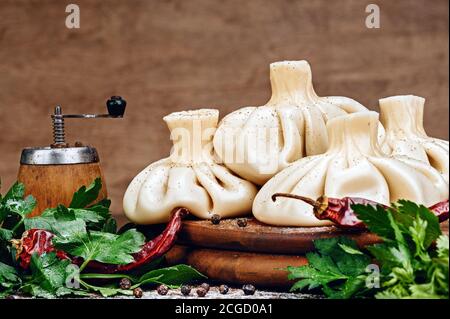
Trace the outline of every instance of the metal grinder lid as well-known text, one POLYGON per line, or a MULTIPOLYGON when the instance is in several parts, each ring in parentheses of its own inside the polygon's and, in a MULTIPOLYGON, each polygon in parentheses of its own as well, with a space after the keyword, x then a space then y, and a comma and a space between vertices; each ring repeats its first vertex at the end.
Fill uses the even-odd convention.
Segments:
POLYGON ((94 163, 99 162, 99 157, 96 149, 88 146, 84 146, 80 147, 73 147, 53 148, 49 147, 27 148, 23 149, 21 156, 20 163, 24 165, 57 165, 80 164, 94 163))

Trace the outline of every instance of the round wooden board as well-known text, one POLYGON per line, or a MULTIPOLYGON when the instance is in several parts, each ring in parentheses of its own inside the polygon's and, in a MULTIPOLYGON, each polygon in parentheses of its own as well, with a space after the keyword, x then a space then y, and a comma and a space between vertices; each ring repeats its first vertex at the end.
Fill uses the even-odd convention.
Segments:
MULTIPOLYGON (((176 245, 166 254, 166 259, 169 264, 174 265, 181 263, 186 263, 196 268, 210 279, 222 283, 227 283, 239 285, 250 283, 258 287, 279 288, 290 288, 294 282, 287 280, 287 271, 281 270, 289 266, 299 266, 307 264, 307 258, 300 253, 312 249, 312 240, 328 236, 349 235, 349 233, 340 231, 333 227, 306 228, 275 228, 259 224, 254 221, 249 222, 249 226, 242 228, 232 224, 237 221, 230 220, 223 222, 219 225, 212 225, 208 222, 200 222, 186 221, 183 234, 184 241, 188 240, 192 243, 188 246, 176 245), (250 249, 264 251, 271 251, 268 253, 242 251, 250 249), (206 246, 210 247, 217 246, 225 247, 222 249, 203 248, 206 246), (233 247, 240 249, 240 251, 231 249, 233 247), (197 247, 191 244, 195 243, 197 247), (314 228, 315 232, 311 232, 314 228)), ((352 233, 351 236, 361 245, 366 245, 380 240, 371 233, 352 233)), ((448 234, 448 221, 441 225, 443 233, 448 234)))
POLYGON ((213 225, 210 221, 202 220, 187 220, 183 222, 183 226, 178 238, 178 242, 183 245, 239 251, 300 255, 314 249, 313 245, 313 241, 320 238, 327 238, 341 236, 347 236, 353 238, 361 246, 377 243, 381 240, 375 235, 369 232, 363 231, 353 231, 343 230, 333 226, 317 227, 274 227, 263 224, 252 218, 247 218, 247 227, 239 227, 237 223, 237 219, 227 219, 223 220, 217 225, 213 225))
POLYGON ((303 256, 281 255, 254 253, 234 251, 229 251, 201 248, 197 248, 175 245, 165 256, 166 260, 170 265, 174 265, 182 263, 189 264, 205 275, 211 280, 215 280, 219 283, 225 283, 237 285, 241 285, 250 283, 257 287, 284 288, 288 288, 292 286, 294 282, 287 279, 287 271, 283 270, 288 266, 299 266, 307 264, 307 259, 303 256))

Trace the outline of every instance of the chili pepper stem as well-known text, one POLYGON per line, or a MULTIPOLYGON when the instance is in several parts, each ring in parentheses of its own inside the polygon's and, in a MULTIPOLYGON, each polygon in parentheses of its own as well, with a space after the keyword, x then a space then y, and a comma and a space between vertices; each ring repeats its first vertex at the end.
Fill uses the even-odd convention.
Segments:
POLYGON ((314 214, 319 215, 321 214, 327 209, 328 205, 328 200, 326 196, 321 196, 318 200, 314 200, 310 198, 294 194, 286 193, 276 193, 272 195, 272 199, 275 203, 277 197, 282 197, 295 199, 300 200, 314 207, 314 214))
POLYGON ((275 203, 277 197, 282 197, 296 199, 303 201, 310 205, 315 207, 316 206, 318 205, 318 202, 310 198, 294 194, 284 193, 276 193, 272 195, 272 199, 275 203))

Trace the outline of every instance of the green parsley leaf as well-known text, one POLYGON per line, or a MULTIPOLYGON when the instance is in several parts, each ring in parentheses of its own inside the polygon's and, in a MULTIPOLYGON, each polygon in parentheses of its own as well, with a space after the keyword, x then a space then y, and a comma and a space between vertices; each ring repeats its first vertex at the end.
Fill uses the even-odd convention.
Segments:
POLYGON ((0 250, 8 250, 5 244, 5 241, 10 239, 15 236, 19 236, 23 231, 23 222, 27 215, 29 215, 34 209, 36 205, 36 201, 34 197, 30 195, 24 198, 25 189, 23 184, 16 182, 4 197, 0 197, 0 228, 3 229, 0 234, 0 241, 3 241, 3 247, 0 246, 0 250))
POLYGON ((341 243, 340 242, 339 246, 342 250, 349 254, 354 255, 365 255, 359 250, 354 248, 341 243))
POLYGON ((31 218, 27 218, 24 222, 26 230, 35 228, 48 230, 57 233, 60 228, 66 227, 66 223, 75 221, 86 226, 86 229, 97 229, 96 225, 104 225, 104 218, 100 215, 97 212, 85 209, 73 209, 67 208, 60 204, 57 208, 49 209, 46 210, 39 216, 31 218))
POLYGON ((365 290, 366 278, 365 274, 360 276, 347 278, 349 279, 344 282, 344 284, 337 289, 332 289, 328 286, 326 284, 323 288, 324 293, 331 299, 348 299, 359 294, 365 290))
POLYGON ((53 239, 54 246, 72 255, 81 257, 85 260, 94 260, 105 263, 114 264, 126 264, 134 261, 132 254, 137 253, 141 248, 145 242, 145 237, 134 229, 132 229, 119 235, 94 231, 87 233, 83 232, 70 234, 68 237, 58 236, 53 239))
POLYGON ((392 247, 385 243, 378 243, 380 244, 376 244, 368 246, 367 248, 370 252, 375 258, 375 259, 383 265, 383 267, 388 267, 388 269, 392 269, 392 268, 397 266, 401 263, 393 253, 392 254, 391 248, 392 247))
MULTIPOLYGON (((35 220, 28 222, 28 229, 35 227, 32 225, 41 225, 50 224, 44 228, 50 230, 50 226, 65 219, 63 215, 67 216, 67 220, 83 220, 86 224, 88 230, 102 230, 108 220, 112 218, 109 209, 111 201, 107 199, 104 199, 90 206, 89 205, 97 198, 102 186, 100 178, 97 178, 89 187, 83 186, 74 194, 70 207, 66 207, 61 205, 55 208, 46 209, 39 217, 35 217, 35 220)), ((113 222, 109 221, 109 230, 113 230, 113 222)))
POLYGON ((102 228, 102 231, 114 234, 118 233, 117 232, 117 223, 115 219, 113 218, 109 218, 105 223, 102 228))
MULTIPOLYGON (((417 224, 419 219, 423 221, 420 226, 426 230, 422 236, 421 242, 423 242, 418 246, 422 246, 424 249, 428 249, 433 242, 441 235, 441 231, 438 218, 432 213, 429 209, 422 205, 418 205, 410 201, 400 200, 394 207, 397 212, 394 216, 403 215, 407 215, 412 217, 417 224)), ((409 228, 413 226, 411 222, 405 226, 409 228)))
POLYGON ((94 291, 99 293, 104 297, 106 298, 111 297, 120 294, 131 296, 133 295, 133 291, 131 290, 125 290, 117 288, 111 287, 101 287, 89 285, 86 287, 92 291, 94 291))
POLYGON ((419 256, 424 259, 428 258, 429 256, 427 252, 426 251, 426 246, 425 248, 426 242, 427 228, 428 224, 425 220, 419 219, 418 220, 414 220, 412 226, 409 227, 409 231, 411 235, 411 237, 416 247, 415 250, 415 256, 419 256))
POLYGON ((0 242, 2 241, 7 242, 11 240, 13 236, 13 232, 11 230, 0 228, 0 242))
POLYGON ((364 222, 368 229, 382 238, 386 240, 395 240, 395 235, 390 222, 387 211, 381 206, 373 207, 375 206, 369 205, 356 204, 351 206, 351 207, 356 214, 359 219, 364 222))
POLYGON ((436 242, 438 257, 443 258, 449 258, 449 237, 447 236, 441 235, 437 240, 436 242))
POLYGON ((69 210, 64 206, 60 205, 55 211, 48 212, 44 215, 32 218, 25 219, 24 224, 26 230, 31 229, 42 229, 47 230, 51 232, 57 236, 63 238, 81 238, 87 235, 86 224, 83 219, 77 219, 74 213, 69 210))
POLYGON ((97 198, 102 187, 102 185, 101 178, 96 178, 92 184, 87 187, 86 186, 82 186, 78 191, 74 193, 72 200, 69 206, 71 208, 84 208, 93 202, 97 198))
POLYGON ((94 296, 93 295, 93 294, 87 291, 77 289, 73 289, 65 287, 61 287, 57 289, 55 293, 56 297, 71 296, 90 297, 94 296))
POLYGON ((56 253, 47 253, 42 255, 32 254, 30 263, 31 279, 22 286, 21 290, 29 293, 34 296, 39 297, 47 298, 55 296, 58 289, 62 287, 65 287, 68 274, 68 267, 70 264, 70 260, 61 260, 57 258, 56 253))
POLYGON ((36 201, 34 197, 30 195, 23 199, 11 199, 7 200, 5 204, 5 208, 11 212, 21 216, 24 217, 33 211, 36 205, 36 201))
POLYGON ((365 284, 366 272, 367 267, 370 263, 370 258, 359 249, 354 241, 345 237, 319 239, 314 242, 317 252, 308 253, 306 256, 309 264, 301 267, 288 267, 288 279, 292 280, 297 279, 302 279, 294 284, 290 291, 301 290, 307 288, 311 290, 320 287, 325 294, 330 298, 349 298, 357 294, 365 284))
POLYGON ((335 238, 328 238, 314 241, 314 245, 321 255, 330 256, 340 271, 344 274, 350 276, 355 276, 363 273, 370 262, 370 258, 363 253, 359 254, 354 253, 350 254, 344 250, 341 246, 348 248, 351 248, 355 251, 360 251, 355 241, 346 237, 339 237, 335 238))
POLYGON ((25 190, 24 185, 20 183, 16 182, 10 189, 6 195, 2 198, 0 194, 0 224, 9 216, 13 215, 17 215, 23 218, 28 214, 35 208, 36 204, 36 200, 30 195, 25 198, 23 198, 25 190))
POLYGON ((12 199, 21 199, 24 197, 25 191, 25 187, 23 183, 17 182, 9 189, 9 190, 5 196, 3 197, 2 201, 5 202, 12 199))
POLYGON ((142 276, 138 279, 138 283, 135 287, 142 285, 153 284, 164 284, 171 288, 177 288, 183 284, 196 280, 208 278, 202 274, 195 269, 187 265, 181 264, 175 266, 159 269, 154 270, 150 271, 142 276))
POLYGON ((56 298, 56 294, 49 291, 43 288, 37 283, 29 283, 21 287, 21 292, 25 293, 34 297, 35 298, 53 299, 56 298))
POLYGON ((0 291, 2 287, 5 288, 10 288, 19 284, 20 284, 21 280, 18 273, 15 268, 1 262, 0 263, 0 291))
POLYGON ((290 291, 301 290, 307 287, 310 290, 314 289, 321 286, 325 286, 330 283, 334 281, 348 279, 345 275, 338 273, 327 272, 323 272, 309 265, 297 267, 288 267, 287 270, 291 273, 287 276, 289 280, 302 279, 292 286, 290 291))

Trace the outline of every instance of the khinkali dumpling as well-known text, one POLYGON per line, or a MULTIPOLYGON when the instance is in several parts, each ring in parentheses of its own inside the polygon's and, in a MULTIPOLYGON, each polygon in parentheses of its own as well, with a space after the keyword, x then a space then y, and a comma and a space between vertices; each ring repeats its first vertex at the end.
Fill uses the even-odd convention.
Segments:
POLYGON ((275 174, 293 162, 305 156, 321 154, 326 151, 328 144, 326 122, 332 118, 354 112, 367 111, 365 107, 353 99, 342 97, 320 97, 315 93, 312 82, 312 75, 310 66, 307 61, 284 61, 270 64, 270 78, 272 90, 272 97, 266 105, 258 107, 245 107, 229 114, 220 122, 214 138, 214 147, 217 154, 227 167, 242 177, 257 184, 262 185, 275 174))
POLYGON ((363 112, 338 117, 331 120, 327 123, 330 145, 325 154, 307 157, 299 160, 277 174, 265 184, 256 196, 253 206, 253 214, 260 221, 271 225, 290 226, 317 226, 331 224, 327 221, 320 221, 314 216, 312 206, 300 201, 283 198, 279 198, 274 202, 270 197, 275 193, 290 193, 314 199, 324 195, 331 198, 340 198, 348 196, 368 199, 386 205, 401 199, 407 199, 429 207, 448 198, 448 184, 437 170, 425 162, 403 157, 388 156, 381 151, 377 140, 378 112, 363 112))
POLYGON ((384 98, 379 100, 380 108, 380 119, 386 130, 386 133, 383 146, 383 150, 387 150, 388 153, 398 156, 405 156, 419 160, 431 165, 438 170, 448 183, 449 180, 449 142, 444 140, 430 137, 426 134, 423 125, 423 119, 425 99, 414 95, 405 95, 384 98))
POLYGON ((151 224, 167 222, 173 209, 177 207, 187 208, 194 215, 205 220, 215 214, 225 217, 233 217, 247 214, 251 212, 252 203, 257 191, 253 184, 238 177, 222 165, 217 164, 212 154, 212 140, 218 121, 218 111, 211 109, 203 109, 199 110, 178 112, 163 117, 171 132, 171 138, 174 142, 171 155, 148 166, 133 179, 124 196, 123 205, 126 216, 132 221, 139 224, 151 224))

